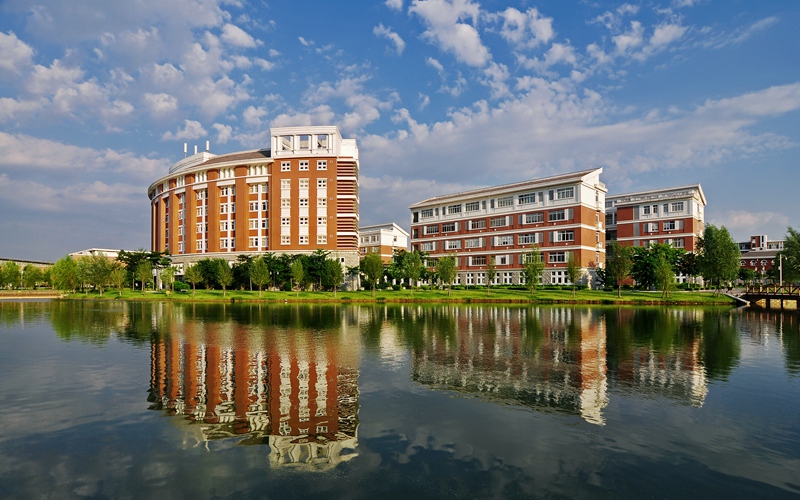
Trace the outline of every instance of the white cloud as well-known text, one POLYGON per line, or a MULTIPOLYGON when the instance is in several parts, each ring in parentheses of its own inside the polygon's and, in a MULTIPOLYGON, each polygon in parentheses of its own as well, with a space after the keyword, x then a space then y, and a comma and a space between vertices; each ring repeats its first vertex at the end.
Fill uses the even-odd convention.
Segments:
POLYGON ((607 11, 604 13, 591 20, 590 23, 601 24, 611 31, 614 32, 618 32, 621 26, 623 17, 630 15, 636 15, 639 10, 639 6, 628 4, 623 4, 614 11, 607 11))
POLYGON ((13 32, 9 31, 8 34, 0 32, 0 75, 5 72, 16 75, 20 75, 32 65, 32 60, 34 53, 33 48, 20 40, 13 32))
POLYGON ((223 28, 221 37, 222 41, 234 46, 248 48, 253 48, 257 46, 258 42, 250 35, 240 28, 232 24, 226 24, 223 28))
POLYGON ((565 44, 553 43, 542 61, 537 57, 530 59, 520 54, 517 58, 518 63, 522 66, 529 69, 533 69, 541 74, 547 74, 549 68, 557 64, 566 64, 575 67, 578 63, 578 59, 572 47, 565 44))
POLYGON ((50 103, 46 98, 41 98, 34 100, 18 100, 11 98, 2 97, 0 100, 0 121, 9 121, 26 116, 34 114, 44 108, 50 103))
POLYGON ((314 45, 314 43, 315 42, 306 40, 304 37, 300 36, 299 35, 298 39, 303 46, 309 47, 314 45))
POLYGON ((272 121, 271 126, 275 127, 286 126, 317 125, 318 124, 329 124, 334 123, 335 114, 329 105, 320 105, 304 113, 285 113, 277 116, 272 121))
POLYGON ((754 22, 748 26, 734 31, 730 33, 714 33, 709 31, 711 34, 699 44, 705 48, 721 49, 733 45, 737 45, 766 30, 778 23, 780 19, 774 15, 754 22))
POLYGON ((255 64, 265 71, 270 71, 275 68, 275 64, 262 58, 255 58, 254 60, 255 64))
POLYGON ((35 65, 34 70, 30 76, 26 89, 31 93, 40 95, 49 94, 53 94, 62 88, 74 86, 83 76, 84 72, 79 67, 66 67, 57 59, 48 67, 39 65, 35 65))
POLYGON ((260 126, 262 123, 261 119, 267 115, 267 110, 261 106, 257 108, 253 106, 248 106, 242 114, 242 118, 245 124, 252 126, 260 126))
POLYGON ((491 89, 491 97, 494 99, 498 99, 509 95, 509 90, 506 82, 509 77, 509 71, 505 65, 492 62, 488 67, 484 69, 484 75, 485 77, 482 83, 491 89))
POLYGON ((165 93, 154 94, 150 93, 145 93, 143 96, 143 100, 150 111, 155 116, 161 116, 166 115, 175 111, 178 109, 178 101, 175 97, 165 93))
POLYGON ((184 122, 184 129, 178 129, 174 134, 169 131, 165 132, 162 136, 162 140, 186 140, 197 139, 208 134, 202 126, 200 122, 186 119, 184 122))
POLYGON ((426 63, 429 67, 430 66, 436 70, 444 80, 445 77, 444 74, 444 67, 439 61, 432 57, 427 57, 426 59, 426 63))
POLYGON ((553 18, 542 17, 537 8, 530 8, 524 13, 510 6, 504 12, 490 16, 494 20, 503 22, 500 31, 501 36, 518 48, 523 48, 527 49, 534 48, 541 44, 547 44, 554 36, 554 31, 552 26, 553 18))
POLYGON ((427 95, 420 93, 419 92, 420 104, 419 109, 422 110, 426 108, 430 103, 430 97, 427 95))
POLYGON ((221 144, 226 144, 230 140, 233 131, 231 126, 226 125, 217 123, 215 123, 211 126, 218 132, 217 136, 216 141, 221 144))
POLYGON ((166 63, 162 65, 154 64, 153 63, 151 75, 152 80, 155 85, 161 87, 171 87, 180 83, 183 79, 183 72, 172 64, 166 63))
POLYGON ((623 54, 630 53, 639 48, 644 42, 644 28, 640 22, 636 21, 632 21, 630 24, 630 30, 624 33, 611 37, 615 47, 615 51, 618 55, 623 54))
POLYGON ((739 240, 751 235, 768 233, 774 239, 779 239, 784 233, 785 229, 791 222, 789 217, 783 213, 771 212, 753 212, 742 210, 731 210, 720 213, 710 213, 707 221, 719 227, 724 225, 731 233, 739 236, 739 240))
POLYGON ((383 24, 379 24, 379 25, 373 28, 373 32, 376 36, 380 36, 385 38, 392 42, 394 46, 394 51, 398 54, 396 55, 401 55, 405 47, 405 43, 403 39, 395 32, 394 32, 389 28, 384 27, 383 24))
POLYGON ((473 24, 477 24, 480 14, 480 6, 467 0, 413 0, 409 10, 421 17, 427 26, 423 36, 439 46, 443 50, 451 53, 460 61, 470 66, 479 67, 486 65, 491 59, 491 55, 489 51, 483 44, 475 26, 461 22, 470 18, 473 24))
POLYGON ((401 11, 403 8, 403 0, 386 0, 385 5, 389 8, 396 11, 401 11))

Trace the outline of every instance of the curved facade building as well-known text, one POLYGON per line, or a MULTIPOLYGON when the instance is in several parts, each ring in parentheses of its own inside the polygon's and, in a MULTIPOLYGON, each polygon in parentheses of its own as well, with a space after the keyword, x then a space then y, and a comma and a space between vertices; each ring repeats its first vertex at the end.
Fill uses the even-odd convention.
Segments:
POLYGON ((185 263, 209 257, 235 260, 240 254, 277 253, 310 253, 318 249, 329 251, 346 266, 358 265, 359 178, 358 150, 355 139, 343 139, 337 126, 271 128, 271 148, 215 155, 207 151, 189 156, 171 166, 168 174, 154 182, 148 189, 151 206, 151 250, 169 252, 180 270, 185 263))

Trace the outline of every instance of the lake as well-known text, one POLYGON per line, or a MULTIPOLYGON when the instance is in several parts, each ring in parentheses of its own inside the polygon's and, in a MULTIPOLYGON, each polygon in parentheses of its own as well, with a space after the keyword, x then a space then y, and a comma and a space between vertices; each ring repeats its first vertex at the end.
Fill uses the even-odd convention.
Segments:
POLYGON ((787 498, 800 496, 800 318, 799 314, 726 308, 457 305, 299 305, 147 303, 110 301, 0 301, 0 496, 11 498, 155 497, 164 498, 253 497, 266 498, 680 498, 787 498))

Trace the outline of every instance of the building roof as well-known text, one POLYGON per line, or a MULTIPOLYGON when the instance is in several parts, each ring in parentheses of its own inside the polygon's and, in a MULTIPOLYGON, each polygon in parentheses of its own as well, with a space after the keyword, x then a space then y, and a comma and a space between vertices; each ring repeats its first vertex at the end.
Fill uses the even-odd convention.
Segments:
POLYGON ((263 160, 271 158, 271 153, 270 149, 261 149, 257 150, 243 151, 216 156, 196 166, 206 166, 220 163, 237 162, 247 162, 253 160, 263 160))
POLYGON ((409 233, 402 228, 397 224, 393 222, 387 222, 389 223, 378 224, 366 226, 359 226, 359 233, 382 229, 389 229, 397 231, 403 234, 408 237, 409 233))
POLYGON ((645 201, 681 198, 688 196, 690 191, 697 191, 704 206, 707 204, 704 193, 700 184, 682 186, 657 189, 637 192, 606 196, 606 201, 616 201, 615 206, 638 203, 645 201))
MULTIPOLYGON (((602 168, 595 168, 576 172, 529 180, 508 184, 483 188, 451 194, 434 197, 415 203, 409 206, 410 209, 418 208, 436 203, 452 201, 461 198, 466 198, 499 194, 506 192, 516 191, 527 188, 531 188, 535 189, 544 186, 550 186, 556 184, 565 184, 579 181, 588 175, 602 173, 602 168)), ((601 182, 601 186, 605 187, 601 182)))

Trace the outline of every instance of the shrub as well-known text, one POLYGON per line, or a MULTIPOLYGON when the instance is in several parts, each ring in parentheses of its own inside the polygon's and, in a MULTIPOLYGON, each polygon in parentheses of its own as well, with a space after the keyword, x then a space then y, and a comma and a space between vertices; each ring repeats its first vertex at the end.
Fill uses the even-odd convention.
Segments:
POLYGON ((173 285, 175 291, 188 290, 192 287, 186 283, 181 281, 176 280, 173 285))

